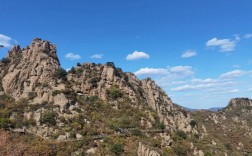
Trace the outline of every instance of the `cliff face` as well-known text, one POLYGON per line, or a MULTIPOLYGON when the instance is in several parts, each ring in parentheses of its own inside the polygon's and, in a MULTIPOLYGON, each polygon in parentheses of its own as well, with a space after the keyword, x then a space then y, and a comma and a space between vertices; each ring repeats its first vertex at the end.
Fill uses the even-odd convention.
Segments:
MULTIPOLYGON (((58 58, 56 54, 56 46, 47 41, 43 41, 37 38, 27 47, 22 49, 18 46, 16 46, 10 51, 5 59, 10 61, 7 65, 3 63, 0 64, 1 72, 0 70, 0 75, 2 86, 3 91, 11 95, 15 98, 18 99, 22 98, 26 98, 30 92, 42 92, 46 91, 46 88, 39 86, 44 84, 51 85, 52 83, 52 75, 59 67, 59 63, 58 58)), ((43 93, 41 93, 39 97, 42 96, 43 93)))
POLYGON ((247 107, 245 106, 250 107, 252 107, 252 100, 247 98, 233 98, 235 99, 231 99, 227 107, 224 109, 229 110, 230 110, 234 109, 238 107, 243 107, 241 106, 245 107, 243 106, 247 107))
POLYGON ((147 106, 154 110, 157 114, 161 121, 171 130, 177 127, 186 131, 192 130, 189 124, 190 118, 189 114, 183 113, 182 108, 173 105, 172 101, 168 96, 154 81, 149 78, 143 80, 139 80, 134 74, 130 73, 124 73, 120 68, 116 68, 113 64, 109 63, 104 65, 100 65, 89 63, 87 63, 73 69, 68 76, 68 80, 72 83, 73 88, 75 92, 80 92, 88 96, 97 96, 103 100, 107 100, 111 102, 111 100, 106 91, 114 86, 116 86, 131 100, 132 104, 142 109, 143 106, 147 106), (144 105, 139 105, 141 103, 144 105), (174 112, 176 115, 174 116, 174 112))

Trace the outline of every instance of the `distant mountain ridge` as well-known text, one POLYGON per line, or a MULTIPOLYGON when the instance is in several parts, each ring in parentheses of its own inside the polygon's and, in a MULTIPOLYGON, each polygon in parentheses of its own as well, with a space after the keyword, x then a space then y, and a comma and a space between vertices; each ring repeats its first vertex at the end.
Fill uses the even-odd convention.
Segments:
POLYGON ((217 107, 206 109, 196 109, 184 107, 185 110, 188 111, 193 112, 194 111, 203 110, 207 110, 211 111, 216 112, 220 111, 226 107, 217 107))

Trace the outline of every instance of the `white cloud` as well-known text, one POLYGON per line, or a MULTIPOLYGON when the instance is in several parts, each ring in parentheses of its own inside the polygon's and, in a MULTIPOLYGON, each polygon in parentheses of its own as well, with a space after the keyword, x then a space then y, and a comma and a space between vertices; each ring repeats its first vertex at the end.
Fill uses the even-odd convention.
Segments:
POLYGON ((135 51, 131 54, 128 54, 126 58, 126 60, 132 60, 145 59, 149 59, 150 57, 150 55, 144 52, 135 51))
POLYGON ((188 85, 185 85, 177 87, 170 89, 173 91, 185 91, 192 90, 203 89, 212 87, 216 85, 217 84, 211 83, 207 84, 203 84, 191 85, 186 84, 188 85))
POLYGON ((100 59, 104 56, 101 54, 95 54, 90 57, 91 58, 96 59, 100 59))
POLYGON ((165 79, 160 78, 162 79, 158 79, 157 82, 163 86, 179 85, 181 85, 187 83, 187 81, 180 81, 172 80, 170 81, 164 78, 165 79))
POLYGON ((151 68, 145 67, 147 68, 142 68, 134 73, 136 74, 134 75, 139 75, 137 76, 142 75, 164 75, 168 73, 167 69, 159 68, 151 68))
POLYGON ((181 57, 184 58, 189 58, 197 55, 197 52, 196 52, 192 50, 187 50, 189 51, 184 52, 181 57))
POLYGON ((237 93, 241 91, 238 89, 232 89, 234 90, 230 90, 229 93, 237 93))
POLYGON ((252 38, 252 33, 247 33, 249 34, 245 34, 243 37, 248 39, 251 38, 252 38))
POLYGON ((240 39, 240 37, 236 35, 235 39, 234 40, 228 39, 222 39, 212 38, 212 39, 207 41, 206 46, 209 47, 220 47, 220 51, 225 52, 229 52, 235 50, 236 45, 240 39))
POLYGON ((193 71, 191 66, 173 66, 175 67, 170 67, 169 70, 172 74, 174 74, 178 76, 190 76, 194 74, 194 71, 193 71))
POLYGON ((195 70, 190 66, 171 66, 173 67, 161 68, 143 68, 136 72, 135 74, 142 76, 149 76, 155 80, 157 84, 161 86, 167 93, 170 97, 170 94, 174 95, 172 98, 174 102, 189 107, 189 104, 195 105, 195 107, 211 107, 215 104, 220 106, 221 105, 225 106, 229 99, 236 97, 247 97, 251 98, 252 89, 251 82, 252 70, 247 70, 243 69, 237 70, 232 70, 225 72, 216 77, 208 77, 204 78, 200 77, 196 77, 195 70), (148 74, 146 75, 140 75, 142 74, 148 74), (204 103, 201 102, 204 101, 204 103))
POLYGON ((0 45, 2 45, 6 48, 11 48, 14 44, 18 44, 17 43, 15 40, 10 37, 6 36, 2 34, 0 34, 0 45))
POLYGON ((220 78, 232 78, 239 77, 245 74, 247 72, 240 70, 234 70, 229 72, 228 72, 220 75, 220 78))
MULTIPOLYGON (((193 91, 197 91, 202 93, 205 92, 210 95, 210 94, 213 95, 232 93, 236 93, 240 92, 240 85, 243 85, 245 80, 249 78, 250 80, 249 76, 251 76, 252 72, 252 71, 240 70, 232 70, 234 71, 227 72, 220 75, 219 78, 215 79, 211 78, 204 79, 194 78, 189 81, 188 79, 184 85, 176 86, 178 85, 173 85, 171 89, 171 91, 176 92, 188 91, 187 92, 193 91), (230 79, 233 78, 239 78, 237 77, 242 77, 242 79, 230 79), (237 89, 232 89, 233 87, 237 87, 237 89), (246 76, 248 77, 243 77, 246 76)), ((250 88, 246 91, 252 91, 252 88, 250 88)))
POLYGON ((70 53, 69 53, 65 55, 66 58, 72 60, 76 60, 81 59, 81 56, 76 54, 70 53))
POLYGON ((191 66, 173 66, 175 67, 161 68, 151 68, 145 67, 147 68, 142 68, 135 72, 136 75, 138 76, 142 75, 143 76, 153 75, 158 76, 162 76, 160 80, 161 83, 161 81, 163 82, 167 81, 167 79, 172 80, 184 78, 190 76, 192 76, 194 73, 191 66))
POLYGON ((235 85, 235 83, 231 81, 223 82, 219 81, 219 83, 217 80, 216 82, 208 83, 201 83, 193 85, 185 85, 177 87, 171 89, 171 91, 187 91, 191 90, 189 91, 195 90, 210 89, 209 91, 214 90, 212 89, 216 90, 219 88, 217 87, 222 87, 226 86, 229 87, 233 85, 234 83, 235 85))
POLYGON ((234 34, 236 35, 232 35, 235 37, 235 41, 238 41, 236 42, 240 41, 240 37, 239 34, 234 34))
POLYGON ((191 81, 194 83, 214 83, 218 81, 219 80, 208 78, 206 79, 192 79, 191 81))
POLYGON ((175 88, 171 88, 171 91, 183 91, 195 89, 195 87, 190 85, 182 85, 184 86, 180 86, 175 88))

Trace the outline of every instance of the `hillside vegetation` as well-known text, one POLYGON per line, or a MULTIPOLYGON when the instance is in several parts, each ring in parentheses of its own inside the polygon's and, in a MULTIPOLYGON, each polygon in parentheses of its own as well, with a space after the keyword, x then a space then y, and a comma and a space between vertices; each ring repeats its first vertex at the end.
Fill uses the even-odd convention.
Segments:
POLYGON ((232 99, 227 107, 218 112, 202 111, 188 112, 180 106, 173 103, 166 93, 149 78, 140 80, 133 74, 116 67, 112 61, 105 64, 79 63, 68 72, 61 68, 56 52, 56 46, 47 41, 35 38, 30 45, 21 49, 18 45, 10 50, 6 57, 1 60, 0 67, 0 155, 100 155, 159 156, 174 155, 183 156, 198 155, 202 156, 221 155, 252 155, 252 100, 246 98, 232 99))

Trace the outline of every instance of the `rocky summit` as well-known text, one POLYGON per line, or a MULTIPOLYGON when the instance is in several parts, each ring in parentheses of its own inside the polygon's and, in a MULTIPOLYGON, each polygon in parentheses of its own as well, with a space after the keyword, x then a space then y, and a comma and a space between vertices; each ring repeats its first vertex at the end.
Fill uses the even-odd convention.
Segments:
POLYGON ((198 156, 225 155, 252 155, 252 100, 245 98, 232 99, 226 108, 215 112, 203 110, 188 112, 182 107, 173 103, 167 94, 150 78, 139 80, 133 73, 125 72, 120 68, 116 67, 112 61, 105 64, 79 63, 68 71, 61 68, 57 54, 56 46, 50 42, 35 38, 30 45, 22 49, 18 46, 13 47, 8 53, 6 57, 1 60, 0 67, 0 155, 95 155, 164 156, 168 155, 189 156, 194 155, 198 156))

